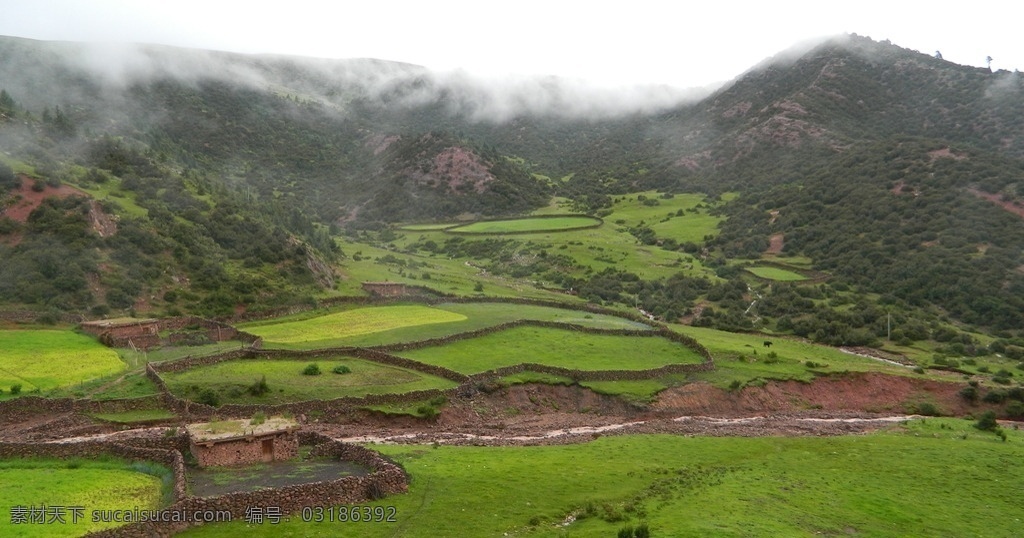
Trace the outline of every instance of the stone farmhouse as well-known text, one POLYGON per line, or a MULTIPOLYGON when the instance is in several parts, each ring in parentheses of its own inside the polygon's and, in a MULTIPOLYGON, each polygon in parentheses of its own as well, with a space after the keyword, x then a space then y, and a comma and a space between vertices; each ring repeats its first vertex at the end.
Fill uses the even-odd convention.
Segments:
POLYGON ((288 460, 297 457, 299 444, 297 433, 299 427, 298 423, 292 420, 276 417, 254 425, 251 419, 219 421, 186 425, 186 429, 190 439, 190 451, 201 467, 237 465, 288 460))
POLYGON ((82 330, 95 336, 106 345, 113 347, 132 347, 140 349, 147 349, 160 343, 159 333, 160 329, 158 320, 154 319, 124 318, 109 319, 81 322, 82 330))

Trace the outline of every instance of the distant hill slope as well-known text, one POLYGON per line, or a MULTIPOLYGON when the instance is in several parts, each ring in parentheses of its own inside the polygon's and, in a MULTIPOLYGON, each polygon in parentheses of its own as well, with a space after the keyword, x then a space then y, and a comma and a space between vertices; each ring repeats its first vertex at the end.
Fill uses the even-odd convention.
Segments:
POLYGON ((0 284, 23 291, 24 275, 44 274, 45 261, 28 250, 52 241, 90 258, 76 266, 101 292, 67 301, 51 301, 54 291, 19 300, 64 309, 103 308, 104 290, 121 288, 129 305, 188 281, 182 308, 221 311, 306 297, 332 281, 315 259, 335 256, 331 233, 342 227, 379 231, 393 222, 518 214, 544 205, 552 193, 572 198, 580 208, 600 212, 616 194, 641 190, 740 194, 719 210, 726 216, 721 235, 684 248, 706 253, 730 279, 728 260, 759 257, 775 240, 775 255, 803 255, 859 293, 934 309, 967 323, 1003 328, 1022 324, 1023 241, 1017 208, 1024 188, 1024 86, 1021 74, 965 67, 863 37, 845 36, 771 58, 700 101, 686 101, 682 94, 644 95, 628 106, 596 107, 595 94, 573 93, 563 80, 544 80, 503 94, 474 81, 437 75, 417 66, 374 60, 337 61, 243 55, 150 46, 106 47, 0 38, 0 143, 10 164, 47 180, 80 186, 122 219, 112 238, 80 237, 77 222, 60 224, 85 206, 53 206, 45 223, 3 224, 4 234, 22 234, 18 245, 7 239, 4 255, 20 269, 0 284))

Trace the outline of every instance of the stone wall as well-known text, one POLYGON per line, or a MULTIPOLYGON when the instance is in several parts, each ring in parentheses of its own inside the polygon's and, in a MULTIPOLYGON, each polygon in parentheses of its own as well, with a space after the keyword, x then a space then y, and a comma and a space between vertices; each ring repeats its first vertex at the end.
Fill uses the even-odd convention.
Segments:
MULTIPOLYGON (((369 449, 336 441, 318 433, 299 433, 299 442, 304 445, 315 445, 310 455, 335 457, 360 464, 370 469, 370 473, 364 476, 346 476, 333 480, 246 492, 234 493, 212 497, 186 497, 165 508, 166 512, 191 513, 205 510, 222 512, 229 515, 233 521, 244 520, 248 511, 254 508, 276 507, 283 515, 299 513, 304 507, 323 507, 359 503, 378 499, 386 495, 404 493, 408 488, 408 477, 402 468, 369 449)), ((95 533, 89 535, 110 538, 168 536, 201 523, 193 522, 167 523, 156 522, 141 522, 95 533)))
POLYGON ((134 461, 152 461, 167 466, 174 474, 173 497, 174 502, 180 502, 186 498, 186 483, 183 457, 179 451, 156 448, 146 448, 105 441, 84 441, 71 443, 0 443, 0 458, 46 457, 64 459, 72 457, 93 458, 103 455, 110 455, 134 461))
POLYGON ((363 282, 361 286, 363 290, 375 296, 384 297, 400 297, 407 294, 406 285, 401 283, 383 282, 363 282))
POLYGON ((28 395, 0 402, 0 416, 6 422, 17 422, 25 420, 29 417, 44 413, 60 414, 77 412, 82 413, 114 413, 156 408, 163 405, 164 399, 162 395, 152 395, 143 397, 126 399, 100 400, 61 398, 46 398, 28 395))
POLYGON ((709 371, 715 368, 711 353, 692 338, 661 327, 653 329, 602 329, 555 322, 528 320, 519 320, 468 332, 410 343, 401 343, 365 348, 347 347, 305 351, 243 349, 216 355, 181 359, 174 361, 148 364, 146 374, 163 392, 163 404, 184 417, 207 418, 215 415, 245 417, 261 412, 272 414, 312 415, 331 420, 342 417, 356 409, 369 406, 425 401, 440 397, 449 398, 459 394, 472 394, 474 385, 505 375, 526 371, 535 371, 567 377, 577 381, 622 380, 647 380, 671 374, 709 371), (460 383, 459 387, 446 390, 433 389, 399 394, 372 395, 271 405, 259 404, 227 404, 216 408, 178 397, 170 393, 159 372, 175 372, 225 361, 243 359, 284 360, 312 360, 332 358, 345 355, 433 375, 460 383), (641 337, 662 337, 694 350, 704 359, 701 363, 671 364, 649 370, 613 370, 595 371, 571 369, 528 363, 497 369, 469 376, 439 366, 426 364, 394 355, 390 352, 445 345, 461 340, 478 337, 521 326, 536 326, 589 333, 641 337))

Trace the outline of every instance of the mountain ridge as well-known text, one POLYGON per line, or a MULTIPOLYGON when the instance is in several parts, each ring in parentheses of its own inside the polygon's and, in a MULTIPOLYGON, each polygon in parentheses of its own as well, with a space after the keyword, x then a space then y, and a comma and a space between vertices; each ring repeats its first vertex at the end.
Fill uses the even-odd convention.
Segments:
MULTIPOLYGON (((3 65, 0 142, 14 166, 44 180, 85 186, 125 217, 124 237, 103 240, 100 259, 80 264, 82 275, 99 275, 121 308, 146 292, 158 299, 174 282, 127 261, 132 254, 172 264, 177 279, 199 287, 181 307, 222 315, 239 307, 312 299, 334 280, 304 270, 310 256, 325 256, 343 268, 347 254, 336 250, 338 232, 379 234, 383 245, 397 222, 522 215, 545 205, 551 194, 569 198, 576 209, 602 215, 618 195, 652 189, 670 193, 739 194, 715 209, 722 216, 721 234, 687 245, 642 226, 630 230, 642 243, 704 254, 716 277, 740 289, 735 263, 771 255, 803 256, 865 297, 872 293, 907 309, 933 309, 972 325, 1006 331, 1022 321, 1021 237, 1018 216, 999 207, 1014 207, 1024 189, 1024 85, 1019 74, 961 66, 889 44, 851 35, 775 55, 700 101, 602 116, 532 113, 480 114, 493 106, 468 84, 461 90, 415 66, 371 60, 352 63, 190 51, 183 56, 234 61, 214 76, 172 77, 186 59, 167 62, 167 69, 118 86, 53 60, 46 44, 0 39, 0 49, 22 59, 3 65), (290 291, 275 298, 271 280, 290 291)), ((15 232, 53 237, 63 225, 54 212, 80 210, 53 206, 47 226, 4 224, 15 232)), ((25 258, 22 274, 42 274, 29 241, 4 253, 25 258)), ((564 105, 573 95, 554 82, 540 112, 564 105)), ((747 329, 752 318, 727 311, 713 323, 747 329)), ((78 309, 104 306, 84 296, 53 306, 78 309)), ((691 297, 662 310, 677 313, 696 306, 691 297)), ((815 316, 806 306, 781 316, 815 316)), ((159 48, 159 54, 176 55, 174 48, 159 48)), ((65 236, 64 246, 84 240, 65 236)))

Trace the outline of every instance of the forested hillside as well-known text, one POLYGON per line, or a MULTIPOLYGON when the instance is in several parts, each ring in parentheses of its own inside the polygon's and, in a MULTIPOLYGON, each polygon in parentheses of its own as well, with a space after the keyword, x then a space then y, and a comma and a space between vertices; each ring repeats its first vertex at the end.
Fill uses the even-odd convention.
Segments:
MULTIPOLYGON (((640 275, 627 266, 603 268, 548 244, 490 239, 412 242, 425 255, 479 262, 526 285, 566 290, 593 301, 642 307, 664 318, 733 329, 787 332, 834 344, 871 344, 895 317, 902 324, 898 338, 930 338, 940 325, 1010 336, 1024 324, 1024 205, 1024 80, 1019 73, 966 67, 863 37, 845 36, 770 58, 699 102, 603 109, 578 101, 551 80, 543 99, 492 94, 415 66, 370 60, 334 61, 239 55, 158 47, 94 48, 0 37, 0 186, 5 194, 0 222, 0 296, 7 305, 96 315, 131 309, 225 315, 244 309, 312 301, 331 293, 358 254, 338 245, 406 248, 395 242, 396 225, 527 214, 562 196, 566 210, 608 216, 627 193, 706 194, 706 203, 679 209, 672 215, 605 223, 633 236, 637 248, 675 252, 681 271, 671 278, 640 275), (813 283, 765 282, 744 270, 759 260, 795 264, 812 276, 813 283), (688 213, 718 223, 715 233, 685 238, 664 221, 688 213), (30 192, 42 193, 38 207, 29 207, 30 192)), ((645 196, 644 207, 657 207, 658 199, 645 196)))

